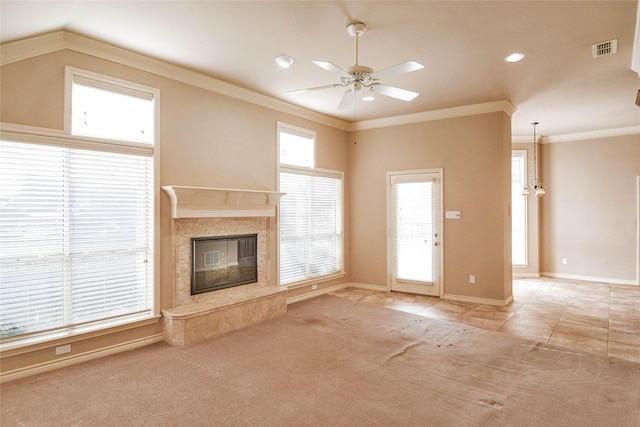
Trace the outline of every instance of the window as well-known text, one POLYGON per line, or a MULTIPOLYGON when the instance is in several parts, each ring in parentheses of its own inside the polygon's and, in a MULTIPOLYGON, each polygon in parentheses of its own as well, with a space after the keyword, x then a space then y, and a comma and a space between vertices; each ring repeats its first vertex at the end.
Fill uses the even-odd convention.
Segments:
POLYGON ((315 133, 311 131, 303 130, 299 128, 291 127, 279 124, 279 145, 280 165, 296 166, 309 168, 313 168, 315 164, 315 133))
POLYGON ((434 179, 426 175, 422 176, 404 176, 399 174, 389 177, 392 183, 391 190, 391 197, 393 228, 394 257, 396 264, 395 275, 398 279, 411 281, 428 282, 434 282, 434 234, 437 235, 434 212, 434 179))
MULTIPOLYGON (((288 156, 284 160, 307 168, 286 166, 281 158, 280 177, 280 191, 286 193, 280 201, 279 218, 279 230, 280 234, 279 249, 280 265, 279 274, 281 286, 343 272, 343 172, 314 169, 314 158, 315 134, 299 129, 279 124, 279 142, 285 141, 289 153, 296 153, 294 157, 288 156), (296 146, 296 140, 300 145, 296 146)), ((281 156, 283 148, 280 146, 281 156)))
POLYGON ((512 246, 512 264, 517 265, 527 265, 528 261, 527 256, 527 197, 522 195, 522 190, 526 183, 526 150, 514 150, 512 153, 512 246))
POLYGON ((71 134, 77 135, 153 144, 154 140, 154 109, 153 94, 117 83, 113 83, 94 76, 90 76, 70 68, 72 108, 71 115, 71 134))
MULTIPOLYGON (((65 332, 70 333, 151 317, 154 309, 154 151, 152 143, 144 150, 139 145, 122 142, 129 131, 119 127, 119 120, 112 120, 98 135, 104 140, 99 141, 69 136, 48 136, 44 131, 35 136, 21 131, 13 141, 10 132, 5 132, 5 140, 0 141, 0 243, 0 339, 11 340, 47 333, 65 332), (117 145, 105 139, 111 137, 118 140, 117 145)), ((111 104, 109 93, 94 98, 86 97, 77 106, 74 86, 71 109, 72 116, 78 114, 77 108, 99 111, 91 103, 99 103, 103 115, 111 108, 118 109, 122 91, 113 91, 115 102, 111 104)), ((150 89, 138 97, 147 103, 131 117, 138 115, 146 130, 150 119, 153 124, 157 91, 150 89)), ((132 94, 139 90, 125 86, 132 94)), ((109 91, 103 86, 97 86, 102 91, 109 91)), ((131 128, 131 123, 125 123, 124 128, 131 128)), ((140 142, 145 138, 135 138, 135 142, 140 142)))

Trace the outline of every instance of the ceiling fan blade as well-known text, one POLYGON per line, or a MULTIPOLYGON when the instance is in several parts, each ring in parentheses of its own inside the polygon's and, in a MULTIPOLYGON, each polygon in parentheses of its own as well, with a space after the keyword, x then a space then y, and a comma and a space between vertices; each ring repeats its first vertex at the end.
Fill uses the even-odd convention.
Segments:
POLYGON ((377 72, 373 73, 373 77, 377 79, 381 79, 389 76, 406 73, 418 70, 424 68, 423 65, 415 61, 408 61, 403 63, 387 68, 377 72))
POLYGON ((381 84, 374 85, 369 89, 376 93, 386 96, 406 101, 410 101, 419 95, 419 93, 399 88, 381 84))
POLYGON ((340 77, 344 77, 348 78, 352 77, 348 72, 340 68, 334 64, 330 62, 324 61, 313 61, 313 63, 326 70, 340 77))
POLYGON ((342 110, 350 108, 354 101, 354 89, 350 89, 346 91, 345 92, 337 108, 337 110, 342 110))
POLYGON ((345 85, 336 83, 336 84, 327 85, 315 87, 301 89, 285 92, 287 94, 295 94, 302 93, 319 90, 333 88, 341 87, 345 87, 345 85))

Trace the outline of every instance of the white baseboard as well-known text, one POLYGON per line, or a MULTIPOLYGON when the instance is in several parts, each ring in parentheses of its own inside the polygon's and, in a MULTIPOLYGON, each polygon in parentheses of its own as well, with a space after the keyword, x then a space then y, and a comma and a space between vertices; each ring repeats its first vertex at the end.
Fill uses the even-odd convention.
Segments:
POLYGON ((526 272, 518 273, 514 271, 512 275, 515 278, 537 278, 541 277, 540 273, 528 273, 526 272))
POLYGON ((449 294, 445 294, 442 299, 463 302, 467 302, 476 304, 480 304, 496 306, 506 306, 512 303, 514 299, 512 295, 505 300, 498 300, 466 296, 449 294))
POLYGON ((329 287, 318 289, 314 291, 300 295, 292 297, 287 297, 287 305, 293 303, 301 301, 315 297, 335 291, 343 289, 349 285, 346 284, 340 284, 334 285, 329 287))
POLYGON ((387 286, 383 285, 376 285, 363 283, 353 282, 348 282, 347 284, 346 282, 346 287, 351 287, 376 291, 388 292, 389 290, 387 286))
POLYGON ((95 359, 134 349, 163 341, 163 334, 158 334, 148 337, 130 341, 93 351, 77 354, 67 357, 45 362, 27 367, 18 369, 4 373, 0 377, 0 383, 2 383, 37 374, 95 359))
MULTIPOLYGON (((463 302, 468 302, 478 304, 501 306, 507 306, 513 302, 513 296, 511 296, 505 300, 497 300, 482 298, 463 296, 459 295, 445 294, 441 299, 445 299, 463 302)), ((388 286, 353 282, 348 282, 342 285, 344 287, 351 287, 376 291, 389 292, 388 286)))
POLYGON ((582 281, 595 282, 615 284, 622 285, 634 285, 638 286, 639 284, 636 280, 616 279, 610 278, 591 276, 587 276, 567 274, 548 272, 542 272, 540 276, 563 279, 582 281))

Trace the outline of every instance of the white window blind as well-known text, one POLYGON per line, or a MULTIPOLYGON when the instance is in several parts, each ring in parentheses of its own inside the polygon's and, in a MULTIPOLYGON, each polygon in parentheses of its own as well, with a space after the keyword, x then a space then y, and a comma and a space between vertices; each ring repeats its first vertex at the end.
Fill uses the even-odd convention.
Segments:
POLYGON ((393 182, 391 189, 392 205, 394 209, 393 216, 395 224, 394 246, 397 278, 404 280, 426 282, 434 282, 433 269, 434 226, 433 209, 433 182, 428 180, 419 182, 393 182))
POLYGON ((153 299, 153 155, 148 156, 26 143, 2 141, 0 145, 0 283, 0 337, 21 336, 137 314, 151 314, 153 299))
POLYGON ((280 191, 285 193, 280 202, 280 284, 287 284, 341 272, 343 268, 343 226, 342 222, 343 208, 342 174, 336 173, 313 171, 286 171, 280 173, 280 191))

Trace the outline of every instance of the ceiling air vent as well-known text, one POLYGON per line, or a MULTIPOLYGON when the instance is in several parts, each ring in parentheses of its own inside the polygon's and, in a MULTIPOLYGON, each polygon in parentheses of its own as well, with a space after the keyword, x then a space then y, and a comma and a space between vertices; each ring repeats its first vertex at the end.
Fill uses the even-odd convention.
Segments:
POLYGON ((592 45, 592 54, 594 58, 607 55, 613 54, 617 52, 617 39, 600 42, 592 45))

